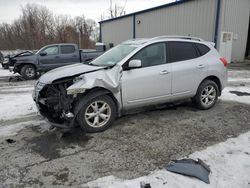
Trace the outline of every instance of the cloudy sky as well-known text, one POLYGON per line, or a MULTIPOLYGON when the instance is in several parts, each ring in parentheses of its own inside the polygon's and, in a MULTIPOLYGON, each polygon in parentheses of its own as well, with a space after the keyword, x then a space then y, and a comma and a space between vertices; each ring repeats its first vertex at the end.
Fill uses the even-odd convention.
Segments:
MULTIPOLYGON (((26 5, 28 3, 33 3, 43 5, 50 9, 53 13, 58 14, 65 14, 73 16, 71 17, 78 16, 84 14, 87 18, 91 18, 96 20, 97 22, 101 15, 102 14, 107 14, 107 9, 109 8, 109 4, 110 0, 0 0, 0 23, 4 22, 11 23, 14 19, 18 18, 21 13, 21 7, 26 5)), ((175 0, 127 0, 125 11, 129 13, 149 8, 157 6, 168 3, 175 0)), ((118 4, 123 5, 126 0, 113 0, 113 2, 117 2, 118 4)))

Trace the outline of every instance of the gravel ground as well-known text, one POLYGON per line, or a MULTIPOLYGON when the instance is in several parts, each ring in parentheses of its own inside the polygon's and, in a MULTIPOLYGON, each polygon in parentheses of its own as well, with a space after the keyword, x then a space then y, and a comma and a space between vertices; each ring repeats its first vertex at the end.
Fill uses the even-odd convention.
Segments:
MULTIPOLYGON (((220 101, 214 108, 207 111, 199 111, 189 102, 174 106, 163 106, 159 109, 150 109, 120 118, 115 123, 113 127, 103 133, 93 134, 84 134, 78 127, 68 132, 56 129, 54 130, 47 130, 48 123, 35 113, 30 116, 0 122, 2 127, 18 123, 20 124, 31 123, 28 128, 21 130, 16 136, 0 137, 0 186, 7 187, 81 187, 80 185, 104 176, 115 175, 116 177, 130 179, 145 175, 152 171, 162 167, 172 159, 176 159, 187 155, 211 145, 224 141, 231 137, 235 137, 250 130, 250 105, 231 102, 220 101), (6 138, 16 141, 13 143, 7 143, 6 138)), ((13 86, 22 84, 31 86, 33 82, 13 82, 13 86)), ((0 80, 0 88, 10 84, 4 80, 0 80)), ((231 85, 243 84, 234 81, 231 85)))

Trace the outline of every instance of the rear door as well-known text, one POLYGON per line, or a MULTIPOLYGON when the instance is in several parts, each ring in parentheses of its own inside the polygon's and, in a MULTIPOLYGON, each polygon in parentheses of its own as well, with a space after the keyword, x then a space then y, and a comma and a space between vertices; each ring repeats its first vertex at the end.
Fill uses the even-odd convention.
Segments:
POLYGON ((171 94, 171 64, 167 64, 166 51, 166 43, 157 43, 148 46, 142 49, 129 60, 125 65, 131 60, 141 60, 142 66, 141 68, 138 68, 126 70, 126 67, 123 72, 122 79, 122 96, 123 104, 126 109, 154 104, 160 103, 169 99, 171 94))
POLYGON ((172 82, 172 94, 175 96, 191 96, 195 94, 198 87, 201 81, 206 77, 207 73, 207 59, 205 58, 200 57, 200 54, 194 42, 169 41, 171 42, 167 42, 167 45, 169 61, 172 65, 172 75, 173 73, 172 82))
POLYGON ((76 63, 80 62, 80 58, 79 54, 80 54, 78 49, 76 49, 75 45, 60 45, 60 57, 61 61, 60 62, 60 66, 68 65, 74 63, 76 63))

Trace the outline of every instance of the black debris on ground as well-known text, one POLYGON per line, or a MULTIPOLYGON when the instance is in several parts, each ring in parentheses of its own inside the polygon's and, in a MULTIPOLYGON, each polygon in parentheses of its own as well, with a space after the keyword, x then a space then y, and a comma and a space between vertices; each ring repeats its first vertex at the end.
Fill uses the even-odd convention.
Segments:
POLYGON ((10 144, 17 142, 16 141, 12 139, 6 139, 6 142, 10 144))
POLYGON ((9 78, 9 82, 23 81, 25 81, 25 79, 23 77, 19 76, 12 76, 9 78))
POLYGON ((197 178, 204 182, 208 184, 210 183, 209 179, 209 175, 211 171, 208 165, 204 163, 201 159, 198 159, 198 161, 196 161, 192 159, 183 159, 179 160, 174 160, 172 161, 165 167, 168 171, 188 176, 197 178))
POLYGON ((141 182, 140 185, 141 188, 151 188, 151 185, 149 183, 141 182))
POLYGON ((246 92, 235 91, 231 91, 229 92, 238 96, 250 96, 250 93, 246 92))

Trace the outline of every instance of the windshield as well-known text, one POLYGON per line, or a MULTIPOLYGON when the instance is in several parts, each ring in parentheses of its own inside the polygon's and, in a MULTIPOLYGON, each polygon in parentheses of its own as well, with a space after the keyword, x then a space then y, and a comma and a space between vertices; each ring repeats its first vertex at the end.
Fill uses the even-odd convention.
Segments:
POLYGON ((103 66, 113 66, 115 65, 124 58, 135 49, 138 47, 126 44, 121 44, 111 49, 102 55, 91 62, 92 65, 103 66))

